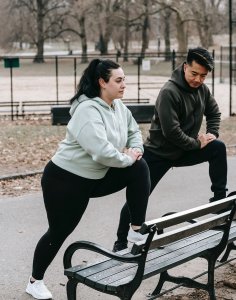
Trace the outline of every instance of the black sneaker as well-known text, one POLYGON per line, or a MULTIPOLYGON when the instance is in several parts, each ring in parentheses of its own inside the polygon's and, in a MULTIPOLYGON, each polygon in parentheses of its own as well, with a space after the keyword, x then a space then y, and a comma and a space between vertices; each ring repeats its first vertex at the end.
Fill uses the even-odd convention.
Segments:
POLYGON ((209 200, 210 203, 220 200, 226 198, 226 195, 224 194, 220 194, 222 195, 214 195, 214 197, 211 197, 209 200))
MULTIPOLYGON (((213 197, 209 199, 209 201, 210 203, 223 199, 223 198, 219 197, 219 199, 215 199, 215 197, 213 197)), ((230 209, 225 208, 227 209, 223 209, 217 212, 216 213, 216 214, 220 214, 229 210, 230 209)), ((236 191, 234 191, 230 193, 225 197, 224 198, 229 197, 235 195, 236 195, 236 191)))
POLYGON ((125 242, 117 241, 114 243, 113 250, 111 251, 116 252, 126 249, 127 247, 128 249, 128 242, 125 242))
POLYGON ((236 195, 236 191, 232 191, 234 192, 230 192, 227 196, 228 197, 236 195))

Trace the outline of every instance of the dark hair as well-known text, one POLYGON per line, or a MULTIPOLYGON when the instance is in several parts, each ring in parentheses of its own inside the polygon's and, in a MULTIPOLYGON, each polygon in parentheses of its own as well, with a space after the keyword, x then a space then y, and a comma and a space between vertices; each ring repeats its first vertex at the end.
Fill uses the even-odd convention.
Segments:
POLYGON ((100 96, 100 86, 98 81, 101 77, 105 82, 108 82, 111 76, 111 70, 120 68, 119 64, 109 59, 105 59, 103 60, 99 59, 95 59, 90 62, 88 66, 84 71, 77 87, 77 91, 75 95, 70 101, 71 105, 72 104, 74 100, 78 98, 80 95, 85 94, 88 98, 92 98, 100 96))
POLYGON ((214 67, 214 60, 210 53, 205 49, 200 47, 196 47, 198 48, 189 49, 187 56, 187 63, 190 64, 193 62, 191 61, 195 61, 199 64, 206 67, 209 70, 207 71, 212 71, 214 67))

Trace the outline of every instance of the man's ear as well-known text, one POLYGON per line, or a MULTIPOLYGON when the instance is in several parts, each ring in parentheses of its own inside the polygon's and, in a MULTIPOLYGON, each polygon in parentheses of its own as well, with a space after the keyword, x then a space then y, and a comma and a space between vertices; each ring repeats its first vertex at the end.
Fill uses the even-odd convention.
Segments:
POLYGON ((187 67, 187 63, 184 63, 183 68, 184 72, 185 72, 187 67))

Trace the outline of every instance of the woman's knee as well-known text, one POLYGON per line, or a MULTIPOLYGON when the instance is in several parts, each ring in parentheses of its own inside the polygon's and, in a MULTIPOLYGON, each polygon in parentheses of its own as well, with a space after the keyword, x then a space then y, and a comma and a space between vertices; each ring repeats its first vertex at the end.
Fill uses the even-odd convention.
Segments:
POLYGON ((132 176, 136 183, 137 182, 142 182, 142 184, 146 184, 145 183, 150 186, 150 175, 149 168, 145 160, 143 159, 136 161, 132 166, 132 176))
POLYGON ((137 172, 141 172, 141 173, 149 176, 149 168, 146 161, 142 158, 141 159, 136 161, 133 165, 133 169, 137 172))

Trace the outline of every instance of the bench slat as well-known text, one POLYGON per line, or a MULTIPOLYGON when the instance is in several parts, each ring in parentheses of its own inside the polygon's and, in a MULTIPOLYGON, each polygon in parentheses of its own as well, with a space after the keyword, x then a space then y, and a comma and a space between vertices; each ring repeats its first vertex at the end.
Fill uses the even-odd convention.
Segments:
MULTIPOLYGON (((117 266, 125 264, 116 260, 108 259, 107 261, 96 264, 95 265, 87 266, 83 269, 76 272, 76 278, 80 280, 81 282, 86 280, 87 278, 88 277, 93 275, 94 276, 98 276, 96 275, 100 272, 104 272, 110 269, 110 268, 114 268, 117 266)), ((69 273, 65 274, 68 275, 69 275, 69 273)), ((69 269, 68 269, 69 271, 71 270, 69 269)))
POLYGON ((149 232, 151 227, 155 225, 159 231, 160 230, 185 222, 187 222, 193 219, 201 217, 208 214, 215 214, 217 211, 222 210, 226 208, 235 200, 235 196, 232 196, 221 200, 197 207, 198 208, 193 208, 164 217, 162 217, 149 221, 144 222, 140 230, 141 233, 144 234, 149 232))
MULTIPOLYGON (((203 252, 211 246, 215 246, 218 244, 220 236, 214 236, 209 240, 207 245, 204 240, 202 240, 194 244, 187 245, 184 241, 181 250, 178 247, 177 249, 173 248, 173 245, 167 247, 166 251, 161 251, 158 256, 150 260, 147 260, 144 273, 143 278, 146 279, 155 275, 159 274, 164 271, 175 267, 186 262, 195 258, 199 257, 199 253, 203 252)), ((118 281, 117 283, 113 283, 113 285, 119 285, 118 281)))
POLYGON ((109 269, 104 270, 101 272, 97 272, 97 273, 87 277, 85 280, 86 284, 90 286, 92 285, 93 287, 94 283, 95 282, 96 282, 95 286, 100 289, 101 289, 103 285, 107 285, 108 283, 114 281, 111 279, 115 277, 118 278, 123 277, 125 273, 129 274, 131 270, 135 270, 133 271, 135 275, 137 268, 137 264, 128 264, 123 263, 115 265, 114 265, 109 269), (102 284, 99 283, 102 282, 102 284))
MULTIPOLYGON (((176 250, 178 249, 180 250, 186 246, 186 244, 195 244, 196 242, 196 236, 190 236, 186 241, 182 240, 176 241, 169 245, 169 247, 162 247, 158 249, 168 249, 168 252, 172 250, 172 244, 176 250)), ((209 230, 211 231, 202 232, 201 235, 200 233, 202 241, 203 239, 207 240, 210 237, 220 234, 222 237, 222 232, 214 230, 209 230)), ((154 256, 155 258, 158 252, 157 249, 151 249, 148 254, 147 261, 152 258, 152 253, 154 253, 154 256)), ((200 237, 197 238, 200 239, 200 237)), ((161 253, 160 256, 162 255, 161 253)))
MULTIPOLYGON (((182 239, 198 233, 215 227, 220 225, 221 223, 222 225, 228 216, 228 213, 222 213, 224 214, 214 216, 205 220, 203 220, 196 222, 196 223, 185 226, 179 229, 176 229, 166 233, 161 234, 154 238, 151 244, 149 249, 151 249, 159 247, 169 243, 173 243, 174 241, 182 239)), ((142 242, 138 242, 134 244, 134 245, 131 252, 133 254, 139 254, 142 249, 144 245, 144 243, 142 242)))
POLYGON ((206 250, 215 246, 218 245, 219 241, 221 237, 220 234, 213 236, 207 240, 208 243, 206 244, 205 240, 200 240, 194 244, 186 245, 185 241, 184 243, 183 241, 183 246, 181 250, 170 247, 168 255, 162 256, 161 258, 159 257, 156 258, 151 261, 147 262, 144 275, 146 279, 155 274, 158 274, 164 271, 175 267, 188 261, 198 257, 202 253, 206 250))

